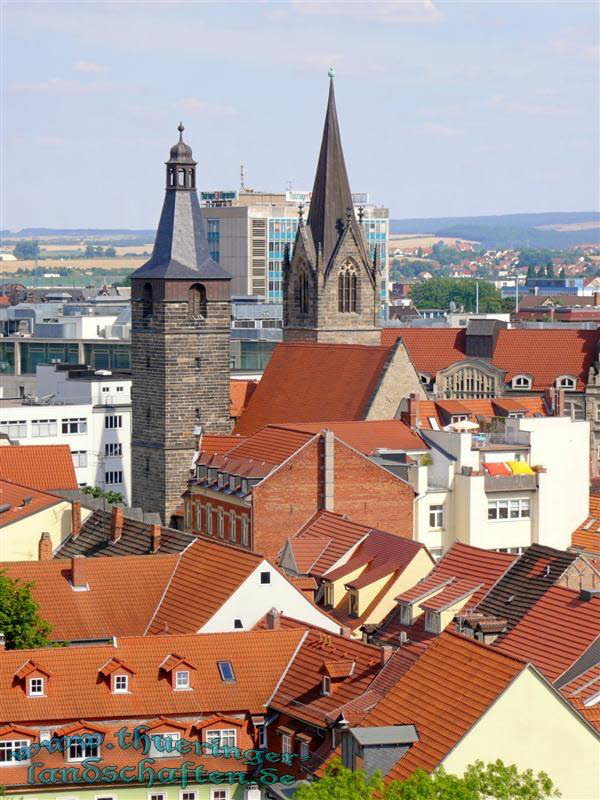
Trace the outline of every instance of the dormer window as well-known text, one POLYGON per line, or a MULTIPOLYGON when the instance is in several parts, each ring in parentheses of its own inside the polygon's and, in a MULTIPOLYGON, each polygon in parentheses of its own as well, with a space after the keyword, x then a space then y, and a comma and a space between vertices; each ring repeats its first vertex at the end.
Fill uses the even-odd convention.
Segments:
POLYGON ((99 735, 93 734, 84 734, 70 737, 69 736, 68 761, 82 761, 89 758, 95 758, 99 757, 100 751, 100 739, 99 735))
POLYGON ((530 376, 524 375, 517 375, 512 378, 511 385, 513 389, 517 389, 530 390, 532 387, 532 380, 530 376))
POLYGON ((175 673, 175 690, 188 690, 190 687, 190 674, 188 670, 177 670, 175 673))
POLYGON ((218 474, 218 477, 217 482, 218 488, 223 488, 223 487, 225 483, 225 476, 222 472, 218 474))
POLYGON ((128 693, 128 676, 123 674, 119 674, 117 675, 113 675, 113 693, 128 693))
POLYGON ((248 480, 246 479, 242 479, 241 484, 241 490, 243 494, 247 494, 248 490, 248 480))
POLYGON ((468 415, 464 414, 456 414, 451 416, 451 424, 454 424, 465 421, 468 421, 468 415))
POLYGON ((430 633, 437 634, 441 633, 441 622, 439 613, 430 611, 426 611, 425 616, 425 630, 430 633))
POLYGON ((400 604, 400 620, 403 625, 412 625, 413 621, 412 604, 400 604))
POLYGON ((571 376, 560 376, 556 381, 556 387, 560 389, 567 389, 572 390, 576 388, 577 382, 576 378, 571 376))
POLYGON ((29 678, 28 685, 28 696, 33 697, 37 697, 44 696, 44 679, 41 677, 35 677, 33 678, 29 678))
POLYGON ((324 675, 322 681, 322 685, 321 694, 324 696, 331 696, 331 680, 329 676, 324 675))
POLYGON ((430 384, 431 379, 429 375, 423 373, 419 373, 420 382, 424 385, 426 386, 430 384))
POLYGON ((359 599, 358 594, 355 590, 351 590, 348 595, 349 607, 349 612, 350 616, 355 617, 359 617, 359 599))
POLYGON ((233 475, 229 475, 229 487, 231 491, 235 491, 237 487, 238 481, 238 476, 233 475))
POLYGON ((226 682, 235 682, 235 676, 232 665, 230 661, 219 661, 218 666, 219 672, 222 680, 226 682))

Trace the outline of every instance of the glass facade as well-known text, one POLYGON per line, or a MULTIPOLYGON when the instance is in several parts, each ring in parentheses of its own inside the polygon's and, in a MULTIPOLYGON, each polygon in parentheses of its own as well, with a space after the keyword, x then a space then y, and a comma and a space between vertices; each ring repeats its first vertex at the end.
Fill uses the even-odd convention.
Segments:
POLYGON ((231 345, 231 369, 238 371, 242 370, 247 371, 262 371, 264 370, 277 343, 276 341, 258 340, 232 340, 231 345))
POLYGON ((0 341, 0 374, 14 374, 15 370, 15 345, 11 342, 4 342, 0 341))
POLYGON ((127 370, 131 369, 131 350, 130 345, 102 343, 84 344, 85 363, 94 369, 123 370, 127 370))
POLYGON ((219 262, 220 256, 220 220, 217 218, 209 218, 206 220, 207 228, 207 236, 210 254, 214 261, 219 262))
POLYGON ((37 366, 51 363, 57 361, 63 363, 78 364, 78 343, 65 343, 58 342, 54 343, 29 341, 31 342, 20 342, 21 358, 21 374, 35 374, 37 366))

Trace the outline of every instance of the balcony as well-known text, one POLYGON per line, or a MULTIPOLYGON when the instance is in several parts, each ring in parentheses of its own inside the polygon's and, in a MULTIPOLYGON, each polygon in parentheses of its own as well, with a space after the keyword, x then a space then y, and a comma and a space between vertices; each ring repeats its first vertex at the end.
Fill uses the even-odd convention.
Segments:
POLYGON ((537 474, 529 475, 492 476, 488 475, 484 475, 484 489, 486 494, 498 492, 533 491, 537 489, 537 474))

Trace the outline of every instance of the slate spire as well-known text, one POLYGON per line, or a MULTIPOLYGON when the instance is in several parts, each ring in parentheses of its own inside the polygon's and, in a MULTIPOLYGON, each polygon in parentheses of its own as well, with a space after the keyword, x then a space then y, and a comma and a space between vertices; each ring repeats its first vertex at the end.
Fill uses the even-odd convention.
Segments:
POLYGON ((356 225, 350 188, 344 160, 336 108, 332 70, 330 70, 329 94, 322 140, 307 222, 317 252, 322 248, 324 268, 328 265, 332 254, 347 223, 356 225))
POLYGON ((191 147, 183 141, 184 126, 180 123, 178 127, 179 140, 170 150, 170 156, 166 164, 166 192, 151 259, 132 274, 133 278, 164 279, 192 279, 198 278, 230 280, 231 276, 216 263, 210 253, 196 189, 196 162, 193 158, 191 147))

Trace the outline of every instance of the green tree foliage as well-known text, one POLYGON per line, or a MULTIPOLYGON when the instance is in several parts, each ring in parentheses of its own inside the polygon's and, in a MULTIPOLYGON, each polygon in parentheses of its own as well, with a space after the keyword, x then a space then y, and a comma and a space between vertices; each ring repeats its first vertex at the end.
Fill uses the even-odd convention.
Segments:
POLYGON ((32 584, 12 579, 0 571, 0 630, 5 638, 5 645, 7 649, 20 649, 46 646, 50 644, 47 636, 52 628, 39 616, 39 608, 31 593, 32 584))
MULTIPOLYGON (((412 287, 410 295, 418 309, 433 308, 447 309, 452 300, 460 309, 463 305, 466 311, 475 311, 476 305, 476 281, 471 279, 436 277, 426 281, 421 282, 412 287)), ((479 280, 479 312, 498 312, 505 310, 505 304, 498 290, 490 282, 479 280)))
POLYGON ((549 278, 554 278, 555 276, 554 268, 553 264, 551 260, 549 260, 546 266, 546 276, 549 278))
POLYGON ((116 249, 113 247, 106 247, 104 252, 104 256, 109 258, 113 258, 116 257, 116 249))
POLYGON ((13 253, 18 260, 33 260, 39 257, 39 245, 37 241, 29 240, 25 240, 17 243, 14 248, 13 253))
POLYGON ((385 786, 377 773, 368 779, 363 771, 352 771, 346 768, 336 758, 326 770, 324 777, 317 782, 298 789, 295 800, 379 800, 547 800, 561 796, 551 780, 543 771, 535 775, 531 770, 519 771, 515 765, 506 765, 500 760, 486 765, 480 760, 468 766, 463 776, 450 775, 442 768, 432 773, 417 769, 406 781, 393 781, 385 786))
POLYGON ((546 277, 546 269, 545 265, 541 265, 538 270, 537 273, 537 277, 540 278, 542 277, 546 277))
POLYGON ((536 277, 536 272, 534 264, 530 263, 527 270, 527 279, 532 279, 536 277))
POLYGON ((85 486, 82 491, 85 493, 90 495, 96 499, 104 498, 109 504, 123 504, 124 499, 121 493, 112 490, 104 491, 99 487, 85 486))

